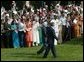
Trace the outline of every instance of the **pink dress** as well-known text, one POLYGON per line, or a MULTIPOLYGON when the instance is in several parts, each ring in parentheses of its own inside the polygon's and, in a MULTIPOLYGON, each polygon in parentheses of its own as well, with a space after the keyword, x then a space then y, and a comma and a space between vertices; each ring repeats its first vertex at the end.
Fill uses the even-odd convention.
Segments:
POLYGON ((28 21, 26 24, 26 42, 27 46, 31 47, 32 45, 33 38, 32 29, 32 22, 28 21))

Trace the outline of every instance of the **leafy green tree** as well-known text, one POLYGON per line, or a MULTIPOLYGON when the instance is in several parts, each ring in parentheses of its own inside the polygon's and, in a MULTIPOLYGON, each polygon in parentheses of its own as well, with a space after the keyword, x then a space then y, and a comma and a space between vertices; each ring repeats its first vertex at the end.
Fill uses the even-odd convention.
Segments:
POLYGON ((6 10, 11 10, 12 5, 12 1, 1 1, 1 6, 5 7, 6 10))
POLYGON ((25 5, 25 2, 27 1, 15 1, 16 3, 16 7, 17 5, 18 10, 22 10, 24 5, 25 5))

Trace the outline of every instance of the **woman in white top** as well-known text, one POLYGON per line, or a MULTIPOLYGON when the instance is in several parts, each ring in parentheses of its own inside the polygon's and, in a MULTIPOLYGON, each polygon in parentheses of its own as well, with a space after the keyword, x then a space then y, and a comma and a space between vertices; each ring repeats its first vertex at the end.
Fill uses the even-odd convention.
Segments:
POLYGON ((33 46, 38 46, 40 42, 39 37, 39 29, 38 31, 39 27, 39 22, 37 21, 33 21, 33 46))
POLYGON ((19 39, 20 47, 24 47, 25 46, 24 43, 24 37, 25 27, 25 22, 24 24, 25 19, 24 16, 21 20, 20 18, 18 24, 18 29, 19 39))

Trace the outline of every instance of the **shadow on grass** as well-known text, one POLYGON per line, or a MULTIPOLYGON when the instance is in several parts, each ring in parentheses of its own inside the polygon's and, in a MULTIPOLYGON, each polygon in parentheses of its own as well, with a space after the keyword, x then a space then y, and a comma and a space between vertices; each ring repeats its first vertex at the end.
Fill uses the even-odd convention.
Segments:
POLYGON ((68 44, 75 45, 83 45, 83 37, 82 36, 80 37, 71 39, 70 41, 66 41, 64 44, 68 44))
POLYGON ((20 57, 31 58, 43 58, 35 53, 12 53, 11 56, 14 57, 20 57))

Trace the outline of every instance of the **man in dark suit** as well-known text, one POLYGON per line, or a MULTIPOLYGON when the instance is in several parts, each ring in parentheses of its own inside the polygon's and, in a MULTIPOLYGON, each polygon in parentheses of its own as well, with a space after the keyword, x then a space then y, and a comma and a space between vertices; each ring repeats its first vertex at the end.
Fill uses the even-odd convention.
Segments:
POLYGON ((46 32, 47 22, 46 21, 42 23, 42 28, 41 26, 42 32, 42 41, 43 45, 39 51, 37 51, 37 54, 39 54, 43 53, 46 47, 46 32))
POLYGON ((58 40, 58 38, 56 37, 54 29, 51 27, 55 24, 50 22, 49 25, 50 26, 46 28, 47 30, 46 35, 47 33, 47 45, 46 50, 44 54, 43 58, 46 58, 50 50, 51 50, 54 57, 56 57, 55 49, 54 44, 54 38, 58 40))

